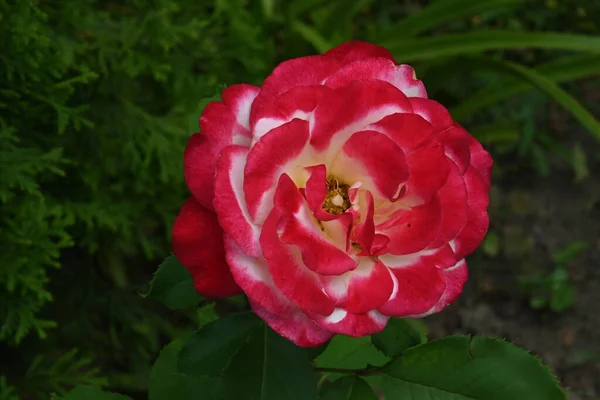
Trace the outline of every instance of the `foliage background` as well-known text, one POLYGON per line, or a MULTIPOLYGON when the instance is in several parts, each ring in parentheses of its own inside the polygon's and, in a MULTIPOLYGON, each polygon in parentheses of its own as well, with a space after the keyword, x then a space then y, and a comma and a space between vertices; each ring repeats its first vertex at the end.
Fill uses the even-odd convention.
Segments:
MULTIPOLYGON (((600 64, 600 3, 578 0, 565 1, 487 0, 478 3, 454 0, 388 2, 384 0, 359 1, 141 0, 113 1, 73 0, 0 0, 0 377, 0 399, 47 399, 83 382, 143 398, 148 387, 150 367, 162 346, 202 323, 205 312, 170 312, 141 296, 156 266, 169 252, 169 228, 186 193, 182 172, 182 153, 188 136, 197 130, 197 119, 206 99, 216 96, 224 85, 240 82, 259 84, 277 63, 291 57, 313 54, 352 38, 386 44, 402 62, 411 62, 432 97, 450 107, 457 118, 491 150, 496 160, 496 180, 507 183, 515 176, 546 177, 568 171, 573 182, 587 182, 598 165, 598 99, 600 64), (560 136, 551 132, 558 116, 569 126, 560 136), (549 31, 588 35, 569 37, 534 36, 549 31), (448 33, 463 34, 443 43, 448 33), (528 67, 524 73, 511 62, 528 67), (582 99, 584 107, 566 93, 582 99)), ((520 290, 530 309, 562 312, 572 305, 575 288, 569 279, 566 265, 589 245, 581 242, 567 243, 552 269, 523 273, 520 290)), ((496 257, 503 236, 494 229, 477 257, 496 257)), ((588 356, 584 366, 598 361, 588 356)))

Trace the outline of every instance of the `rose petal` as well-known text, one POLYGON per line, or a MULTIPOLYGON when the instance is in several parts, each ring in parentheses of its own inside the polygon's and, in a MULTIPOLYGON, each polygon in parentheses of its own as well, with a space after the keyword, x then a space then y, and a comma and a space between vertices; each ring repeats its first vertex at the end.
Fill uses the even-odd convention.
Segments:
POLYGON ((354 337, 358 337, 375 334, 384 329, 389 319, 389 316, 384 315, 374 309, 364 314, 356 314, 348 312, 338 307, 332 314, 326 317, 316 316, 310 316, 322 327, 327 330, 338 334, 342 334, 354 337))
POLYGON ((321 85, 317 86, 302 86, 293 88, 275 98, 265 98, 261 95, 253 104, 252 109, 253 125, 252 123, 253 144, 271 130, 295 118, 306 120, 322 98, 331 90, 321 85))
POLYGON ((394 201, 398 198, 400 187, 407 179, 409 175, 404 153, 394 141, 383 134, 373 131, 360 131, 352 135, 342 147, 342 151, 336 158, 331 168, 332 174, 344 182, 351 184, 360 180, 366 188, 375 188, 379 197, 394 201))
POLYGON ((406 161, 409 171, 409 177, 406 184, 407 189, 406 196, 410 196, 418 198, 424 201, 429 201, 435 194, 445 183, 450 172, 451 162, 444 153, 444 148, 438 141, 432 141, 427 144, 413 151, 406 154, 406 161))
POLYGON ((453 126, 439 133, 436 138, 444 145, 445 153, 458 167, 461 174, 464 174, 470 163, 470 148, 469 150, 470 135, 464 129, 457 125, 453 125, 453 126))
POLYGON ((446 283, 444 273, 426 259, 419 259, 411 265, 397 268, 392 264, 391 257, 387 257, 387 265, 394 276, 395 286, 394 293, 388 302, 387 302, 377 309, 385 315, 400 317, 424 313, 430 310, 439 300, 446 287, 446 283))
POLYGON ((269 312, 255 302, 249 301, 255 313, 267 323, 275 332, 291 341, 295 344, 302 347, 316 347, 328 341, 334 334, 321 328, 314 322, 308 318, 299 310, 289 316, 282 316, 275 314, 269 312))
POLYGON ((456 265, 443 271, 445 282, 446 280, 446 287, 442 295, 436 304, 428 311, 420 314, 410 315, 407 317, 414 318, 421 318, 438 312, 454 302, 459 297, 468 278, 468 271, 465 259, 459 261, 456 265))
POLYGON ((415 114, 419 115, 422 117, 432 125, 435 133, 439 133, 446 129, 450 128, 455 123, 447 109, 439 103, 433 100, 414 97, 416 98, 410 98, 410 102, 415 114))
POLYGON ((491 174, 493 166, 493 161, 490 155, 476 139, 470 136, 469 140, 470 158, 471 165, 477 172, 480 176, 485 186, 489 189, 491 182, 491 174))
POLYGON ((366 257, 361 257, 358 269, 339 276, 322 277, 325 289, 329 296, 336 301, 336 306, 342 308, 351 313, 360 314, 365 313, 377 308, 389 300, 394 287, 394 283, 389 270, 382 262, 366 257))
POLYGON ((315 109, 309 120, 311 131, 311 144, 318 152, 327 151, 334 155, 352 134, 363 129, 367 125, 374 123, 391 114, 402 112, 412 112, 409 100, 402 92, 389 83, 377 80, 365 80, 353 82, 326 95, 315 109))
POLYGON ((458 234, 454 240, 455 252, 458 258, 462 258, 471 253, 478 247, 485 236, 489 227, 489 217, 487 211, 489 200, 488 186, 484 183, 474 167, 470 167, 464 175, 468 198, 467 202, 468 206, 468 211, 466 224, 458 234))
POLYGON ((333 301, 326 294, 317 274, 309 269, 304 265, 299 251, 294 251, 293 247, 282 242, 279 236, 278 229, 279 221, 283 215, 279 209, 274 208, 265 221, 262 230, 260 240, 270 273, 276 286, 284 295, 305 312, 327 315, 332 314, 334 307, 333 301))
POLYGON ((356 61, 346 65, 339 70, 326 80, 325 85, 334 89, 344 86, 353 81, 367 79, 375 79, 387 82, 393 85, 404 93, 408 97, 420 97, 427 98, 427 94, 422 81, 417 80, 413 68, 407 65, 398 65, 392 60, 385 58, 371 58, 356 61))
POLYGON ((389 59, 395 63, 395 60, 392 54, 386 48, 366 42, 358 41, 349 41, 331 49, 325 53, 325 56, 333 58, 340 62, 343 65, 351 63, 355 61, 375 57, 389 59))
POLYGON ((411 151, 422 145, 432 138, 433 134, 433 129, 430 123, 425 120, 424 118, 416 114, 396 113, 386 117, 379 121, 366 127, 366 129, 382 132, 392 139, 406 153, 411 151))
POLYGON ((214 197, 214 177, 217 157, 226 146, 234 144, 249 146, 251 137, 249 129, 249 114, 251 105, 260 89, 251 85, 239 84, 225 89, 222 95, 223 102, 211 102, 205 108, 200 119, 200 125, 201 131, 191 136, 184 153, 184 170, 186 182, 193 195, 202 205, 210 210, 214 210, 212 202, 214 197))
POLYGON ((201 295, 209 297, 225 297, 242 293, 242 291, 234 281, 225 259, 225 253, 223 245, 223 232, 218 223, 216 215, 203 207, 194 199, 190 198, 184 204, 174 222, 172 233, 172 242, 173 252, 177 258, 190 272, 193 278, 196 289, 201 295))
POLYGON ((290 178, 284 174, 280 178, 275 197, 275 205, 283 214, 281 239, 283 243, 294 245, 301 251, 303 264, 314 272, 327 275, 337 275, 357 268, 357 262, 348 255, 345 251, 334 246, 322 233, 315 221, 305 200, 290 178))
POLYGON ((217 163, 217 170, 215 178, 215 187, 216 195, 214 201, 214 206, 217 212, 219 222, 226 234, 230 236, 245 253, 254 257, 259 257, 261 253, 259 240, 260 232, 258 227, 253 223, 246 206, 243 189, 244 170, 248 153, 248 148, 232 145, 225 148, 217 163))
POLYGON ((252 146, 249 152, 244 172, 244 181, 243 185, 247 207, 250 215, 254 222, 258 224, 262 223, 273 206, 273 195, 277 181, 288 165, 296 159, 302 152, 309 139, 308 122, 299 119, 295 119, 272 130, 252 146))
POLYGON ((376 225, 376 231, 384 234, 389 237, 390 241, 387 246, 390 253, 397 255, 402 255, 414 253, 424 249, 435 239, 441 222, 440 200, 435 196, 431 201, 422 205, 413 207, 409 209, 401 209, 397 211, 391 216, 382 222, 376 225))
POLYGON ((283 317, 291 316, 297 309, 279 290, 275 285, 264 259, 251 257, 244 253, 231 237, 225 236, 224 241, 227 263, 228 263, 233 277, 235 281, 243 290, 251 301, 259 305, 267 311, 283 317))

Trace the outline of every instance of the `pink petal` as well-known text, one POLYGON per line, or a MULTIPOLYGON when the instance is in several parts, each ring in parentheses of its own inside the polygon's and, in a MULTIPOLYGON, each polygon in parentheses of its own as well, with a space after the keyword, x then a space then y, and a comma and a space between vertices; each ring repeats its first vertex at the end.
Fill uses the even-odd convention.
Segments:
POLYGON ((295 119, 272 130, 252 146, 248 155, 244 173, 244 181, 243 185, 246 203, 251 218, 258 224, 262 223, 273 206, 272 200, 275 187, 280 175, 285 171, 287 165, 295 160, 302 152, 309 139, 308 122, 295 119))
POLYGON ((312 212, 319 221, 327 221, 335 219, 336 215, 327 212, 323 210, 322 205, 326 197, 327 189, 326 176, 327 178, 326 166, 322 164, 306 168, 310 175, 310 176, 306 183, 305 193, 308 205, 312 212))
POLYGON ((409 177, 406 184, 407 188, 406 196, 415 196, 424 201, 429 201, 435 194, 445 183, 450 172, 451 162, 444 153, 444 148, 438 141, 432 141, 427 144, 413 151, 406 154, 406 160, 409 171, 409 177))
POLYGON ((455 252, 458 258, 462 258, 471 253, 480 245, 487 232, 489 225, 489 217, 487 211, 489 200, 489 188, 476 171, 474 167, 470 167, 464 175, 468 198, 467 202, 468 206, 468 211, 466 224, 458 234, 454 240, 455 252))
POLYGON ((326 95, 315 109, 309 120, 311 129, 311 143, 317 151, 337 151, 352 134, 363 129, 367 125, 374 123, 391 114, 402 112, 412 112, 409 100, 402 92, 389 83, 377 80, 365 80, 352 82, 341 88, 337 89, 326 95))
POLYGON ((387 260, 386 264, 394 276, 397 286, 390 300, 377 309, 383 314, 398 317, 403 317, 427 312, 439 301, 446 287, 446 280, 443 272, 426 259, 419 259, 412 264, 396 268, 387 260))
POLYGON ((323 277, 325 290, 331 298, 335 299, 337 307, 343 308, 350 313, 361 314, 366 313, 377 308, 389 300, 394 287, 394 283, 389 270, 382 262, 366 257, 361 257, 359 265, 357 269, 340 276, 323 277))
POLYGON ((411 151, 430 140, 433 135, 433 129, 430 123, 418 114, 397 113, 388 116, 381 120, 367 127, 367 129, 378 131, 384 133, 394 141, 406 153, 411 151))
POLYGON ((332 314, 326 317, 318 316, 310 316, 322 327, 327 330, 338 334, 342 334, 354 337, 359 337, 374 334, 384 329, 390 316, 383 315, 376 310, 372 310, 364 314, 357 314, 351 313, 338 307, 332 314))
POLYGON ((353 81, 367 79, 375 79, 387 82, 393 85, 404 93, 408 97, 420 97, 427 98, 427 94, 422 81, 417 80, 413 68, 407 65, 398 65, 392 60, 385 58, 370 58, 353 62, 344 66, 325 81, 325 85, 334 89, 344 86, 353 81))
POLYGON ((364 182, 371 180, 382 197, 392 201, 398 198, 400 187, 407 179, 409 175, 404 153, 394 141, 383 134, 373 131, 360 131, 352 135, 343 146, 342 152, 336 159, 332 168, 333 175, 341 177, 351 173, 344 171, 355 170, 356 180, 364 182), (361 175, 366 177, 362 179, 361 175))
POLYGON ((481 178, 485 186, 489 187, 491 183, 491 174, 493 166, 493 161, 490 155, 476 139, 471 136, 469 139, 469 144, 471 156, 470 158, 471 166, 477 171, 481 178))
POLYGON ((467 213, 468 209, 467 202, 467 192, 464 178, 453 162, 448 177, 445 184, 438 192, 441 210, 441 225, 435 241, 428 247, 433 248, 437 248, 454 239, 460 230, 464 227, 467 220, 467 213))
POLYGON ((390 253, 397 255, 411 254, 424 249, 435 239, 441 223, 441 208, 439 199, 435 197, 430 201, 422 205, 413 207, 409 209, 401 209, 397 211, 390 217, 382 223, 376 225, 376 230, 384 234, 389 237, 390 241, 387 246, 390 253))
POLYGON ((194 198, 190 198, 184 204, 174 222, 172 230, 172 244, 173 252, 177 258, 190 272, 193 278, 196 289, 200 294, 209 297, 225 297, 242 293, 242 291, 235 282, 232 277, 229 267, 226 262, 223 241, 223 231, 219 225, 215 214, 201 206, 194 198))
MULTIPOLYGON (((273 98, 294 88, 301 86, 308 86, 321 85, 323 81, 337 70, 340 66, 340 62, 334 58, 321 55, 316 55, 287 60, 278 65, 264 81, 261 87, 261 91, 257 100, 257 103, 266 99, 273 98)), ((255 110, 252 110, 251 122, 256 120, 254 114, 255 110)))
POLYGON ((201 131, 191 136, 184 153, 184 170, 186 182, 194 197, 206 208, 213 210, 214 184, 214 177, 217 157, 226 146, 236 144, 247 146, 250 144, 251 135, 249 129, 249 115, 251 104, 257 95, 259 88, 250 85, 240 84, 225 89, 222 95, 223 102, 211 102, 205 108, 200 119, 200 125, 201 131))
POLYGON ((306 120, 322 98, 331 90, 321 85, 317 86, 303 86, 295 87, 273 99, 261 96, 255 100, 252 106, 251 122, 253 138, 254 142, 271 130, 295 118, 306 120))
POLYGON ((234 241, 226 235, 224 240, 227 262, 230 267, 235 282, 245 291, 251 301, 259 305, 267 311, 278 315, 284 317, 290 316, 296 312, 297 307, 290 302, 279 290, 275 285, 264 259, 251 257, 244 253, 234 241))
POLYGON ((267 323, 275 332, 291 341, 295 344, 301 347, 316 347, 328 341, 334 334, 321 328, 313 321, 307 318, 305 314, 298 310, 293 314, 289 316, 283 316, 271 313, 266 310, 257 303, 249 301, 255 313, 267 323))
POLYGON ((468 269, 464 259, 458 262, 457 264, 450 268, 443 270, 444 278, 446 282, 446 287, 442 295, 434 306, 426 312, 420 314, 410 315, 407 317, 416 318, 421 318, 438 312, 454 302, 459 297, 468 278, 468 269))
POLYGON ((371 58, 385 58, 395 62, 395 60, 393 56, 386 48, 365 42, 357 41, 349 41, 331 49, 325 53, 325 56, 333 58, 340 62, 343 65, 359 60, 371 58))
POLYGON ((458 167, 461 174, 464 174, 470 163, 470 151, 469 147, 470 139, 470 135, 464 129, 457 125, 453 125, 453 126, 439 133, 436 138, 444 145, 445 153, 458 167))
POLYGON ((290 178, 285 174, 280 178, 275 197, 275 206, 284 213, 282 228, 281 241, 287 244, 297 246, 301 253, 304 265, 318 274, 337 275, 357 268, 357 262, 343 251, 330 243, 316 224, 308 206, 298 189, 290 178))
POLYGON ((375 235, 374 212, 374 203, 372 194, 368 191, 365 191, 363 205, 361 205, 362 211, 361 216, 362 222, 356 226, 356 240, 363 250, 359 255, 370 255, 375 235))
POLYGON ((277 288, 291 301, 305 312, 327 315, 332 314, 334 307, 334 302, 323 292, 323 286, 317 274, 306 267, 303 263, 300 255, 293 247, 282 242, 278 234, 279 221, 286 218, 278 208, 274 208, 265 221, 263 226, 260 240, 270 273, 277 288))
POLYGON ((433 100, 421 98, 411 98, 410 101, 415 114, 418 114, 431 124, 434 129, 434 133, 438 133, 451 127, 455 123, 447 109, 439 103, 433 100))
POLYGON ((259 239, 260 234, 259 229, 253 222, 246 208, 243 189, 244 170, 248 153, 248 148, 241 146, 232 145, 225 148, 218 160, 215 181, 215 191, 214 206, 217 212, 219 222, 225 233, 230 236, 245 253, 258 258, 261 254, 259 239))

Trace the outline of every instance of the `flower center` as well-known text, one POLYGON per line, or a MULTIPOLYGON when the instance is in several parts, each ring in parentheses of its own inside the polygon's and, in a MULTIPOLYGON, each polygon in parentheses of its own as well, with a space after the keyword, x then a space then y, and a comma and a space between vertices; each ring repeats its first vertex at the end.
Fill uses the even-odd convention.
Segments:
POLYGON ((343 214, 351 205, 348 194, 349 187, 348 185, 340 184, 336 178, 328 178, 326 182, 327 193, 325 199, 322 204, 322 208, 326 211, 332 214, 343 214))

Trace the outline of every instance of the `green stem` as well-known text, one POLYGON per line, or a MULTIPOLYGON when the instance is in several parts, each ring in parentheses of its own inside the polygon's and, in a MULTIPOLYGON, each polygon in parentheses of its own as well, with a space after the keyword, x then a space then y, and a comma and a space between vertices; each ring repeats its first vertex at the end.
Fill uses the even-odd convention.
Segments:
POLYGON ((317 372, 326 373, 336 373, 347 374, 351 375, 352 374, 356 375, 365 376, 375 375, 379 373, 378 369, 373 369, 375 368, 369 369, 360 370, 354 369, 332 368, 315 368, 317 372))

